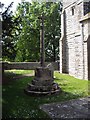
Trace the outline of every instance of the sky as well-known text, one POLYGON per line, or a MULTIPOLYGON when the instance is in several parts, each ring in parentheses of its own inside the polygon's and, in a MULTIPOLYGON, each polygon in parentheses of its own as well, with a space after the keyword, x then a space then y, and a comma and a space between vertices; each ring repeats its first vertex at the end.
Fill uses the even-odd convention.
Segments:
MULTIPOLYGON (((23 0, 0 0, 0 2, 5 4, 5 7, 8 7, 8 5, 10 5, 11 2, 14 2, 13 5, 11 9, 13 12, 15 12, 17 4, 18 5, 18 3, 21 3, 21 1, 23 1, 23 0)), ((56 2, 60 0, 43 0, 43 2, 45 1, 45 2, 50 2, 53 1, 53 2, 56 2)), ((31 2, 32 0, 25 0, 25 1, 28 1, 31 2)), ((39 2, 42 1, 42 0, 36 0, 36 1, 39 1, 39 2)), ((34 0, 35 1, 35 0, 34 0)))
MULTIPOLYGON (((0 0, 0 2, 5 4, 5 8, 6 7, 12 2, 14 2, 12 7, 13 13, 16 9, 16 5, 17 6, 19 2, 20 4, 22 0, 0 0)), ((30 2, 32 1, 30 0, 25 0, 30 2)))

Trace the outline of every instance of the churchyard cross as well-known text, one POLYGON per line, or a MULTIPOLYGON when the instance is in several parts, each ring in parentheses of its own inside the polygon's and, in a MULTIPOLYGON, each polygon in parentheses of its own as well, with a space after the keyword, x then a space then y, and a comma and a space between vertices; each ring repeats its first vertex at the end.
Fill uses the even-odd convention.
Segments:
POLYGON ((41 57, 40 61, 41 63, 41 67, 45 67, 45 50, 44 37, 44 15, 43 14, 39 17, 37 18, 40 19, 40 51, 41 57))
POLYGON ((25 93, 29 95, 37 95, 35 96, 41 95, 39 96, 44 95, 49 95, 59 93, 61 90, 58 85, 57 83, 54 83, 53 72, 54 71, 49 68, 51 67, 45 66, 45 51, 44 36, 44 18, 45 18, 43 14, 37 18, 40 19, 40 52, 41 56, 40 63, 41 61, 41 66, 36 68, 35 71, 35 76, 31 83, 30 82, 25 90, 24 88, 25 93))

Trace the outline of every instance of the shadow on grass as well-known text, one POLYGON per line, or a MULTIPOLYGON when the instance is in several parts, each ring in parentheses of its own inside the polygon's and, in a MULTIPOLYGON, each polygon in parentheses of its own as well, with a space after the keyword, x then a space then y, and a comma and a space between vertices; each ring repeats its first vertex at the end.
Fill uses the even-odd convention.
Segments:
POLYGON ((6 118, 33 118, 37 119, 40 118, 44 118, 49 119, 49 116, 41 110, 39 108, 40 105, 50 103, 57 102, 61 102, 81 97, 80 95, 76 95, 66 91, 65 92, 62 88, 62 92, 60 94, 56 95, 46 96, 42 97, 28 96, 24 93, 24 89, 27 85, 28 83, 32 81, 34 77, 33 76, 24 78, 14 81, 10 81, 7 85, 3 85, 2 90, 3 90, 2 93, 3 102, 2 107, 2 113, 3 119, 6 118))
POLYGON ((18 74, 11 72, 5 72, 2 78, 2 84, 8 84, 13 81, 16 80, 18 80, 22 78, 29 77, 31 77, 31 75, 29 76, 29 73, 27 77, 26 74, 22 75, 24 74, 18 74))

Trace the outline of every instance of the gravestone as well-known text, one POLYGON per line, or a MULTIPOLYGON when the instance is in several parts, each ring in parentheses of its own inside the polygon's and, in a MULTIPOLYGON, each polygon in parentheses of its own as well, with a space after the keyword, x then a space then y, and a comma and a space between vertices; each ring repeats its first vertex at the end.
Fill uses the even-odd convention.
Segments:
POLYGON ((53 72, 54 74, 53 67, 51 65, 45 66, 45 53, 44 38, 44 16, 42 15, 39 17, 40 21, 40 28, 41 26, 40 33, 40 46, 41 60, 40 59, 41 63, 41 67, 37 67, 35 71, 35 76, 31 83, 30 82, 25 90, 24 90, 26 94, 31 95, 41 95, 39 96, 44 95, 49 95, 53 94, 57 93, 56 94, 60 92, 61 89, 59 87, 57 83, 54 83, 53 72))

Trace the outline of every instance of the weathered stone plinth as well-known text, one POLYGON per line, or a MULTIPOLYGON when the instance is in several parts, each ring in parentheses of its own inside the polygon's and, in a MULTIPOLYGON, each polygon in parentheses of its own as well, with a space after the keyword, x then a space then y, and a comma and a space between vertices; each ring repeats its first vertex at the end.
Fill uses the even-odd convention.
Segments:
POLYGON ((53 94, 58 93, 60 92, 60 88, 59 88, 58 84, 54 83, 53 72, 53 71, 46 67, 38 67, 37 69, 36 67, 35 73, 35 77, 33 81, 32 79, 32 82, 27 85, 29 86, 25 89, 25 93, 29 95, 49 95, 53 94))

